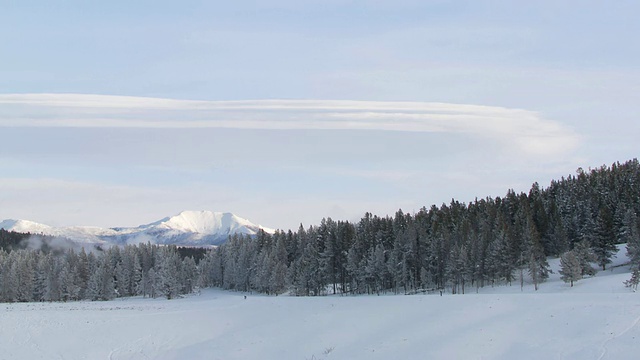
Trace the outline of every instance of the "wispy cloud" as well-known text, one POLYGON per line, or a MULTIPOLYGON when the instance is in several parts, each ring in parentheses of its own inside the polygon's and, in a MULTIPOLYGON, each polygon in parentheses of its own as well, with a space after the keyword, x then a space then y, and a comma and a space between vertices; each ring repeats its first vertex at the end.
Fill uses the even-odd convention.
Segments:
POLYGON ((556 122, 545 119, 533 111, 492 106, 422 102, 352 101, 344 100, 255 100, 233 101, 204 101, 135 97, 76 94, 0 94, 0 127, 88 127, 123 128, 222 128, 288 130, 302 129, 311 130, 364 130, 418 132, 437 132, 477 136, 512 145, 526 153, 535 154, 548 154, 571 151, 578 145, 580 138, 570 129, 556 122))

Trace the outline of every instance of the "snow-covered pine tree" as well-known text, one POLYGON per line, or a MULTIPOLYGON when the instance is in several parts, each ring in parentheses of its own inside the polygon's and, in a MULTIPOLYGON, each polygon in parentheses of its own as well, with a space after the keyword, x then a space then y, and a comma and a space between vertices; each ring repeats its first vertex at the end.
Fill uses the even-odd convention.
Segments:
POLYGON ((159 282, 159 290, 162 296, 164 296, 168 299, 173 299, 179 295, 179 283, 178 283, 180 267, 180 261, 177 253, 173 247, 164 247, 158 252, 155 264, 156 262, 156 272, 159 282))
POLYGON ((0 270, 0 283, 2 284, 1 295, 0 297, 6 302, 12 302, 16 301, 16 290, 18 286, 17 281, 17 271, 18 273, 15 257, 15 250, 14 252, 9 253, 7 257, 4 266, 0 270))
POLYGON ((640 269, 636 267, 632 269, 632 275, 630 279, 624 282, 625 286, 631 288, 635 291, 636 291, 640 282, 640 269))
POLYGON ((640 281, 640 222, 636 214, 630 209, 625 216, 625 224, 628 229, 626 236, 627 245, 626 248, 627 249, 626 253, 630 261, 632 275, 630 279, 625 282, 625 286, 630 287, 636 290, 640 281))
POLYGON ((154 267, 153 267, 146 272, 146 276, 143 280, 145 286, 145 291, 149 297, 154 298, 158 297, 159 287, 160 282, 159 277, 154 267))
POLYGON ((560 263, 561 267, 560 272, 562 281, 570 283, 571 288, 573 286, 574 282, 582 279, 582 268, 579 260, 574 251, 569 251, 561 255, 560 263))
POLYGON ((188 294, 193 292, 197 285, 197 266, 195 261, 193 257, 190 256, 183 259, 181 266, 180 289, 181 294, 188 294))
POLYGON ((16 268, 15 276, 17 276, 16 283, 17 287, 15 293, 16 301, 24 302, 33 301, 34 285, 33 278, 33 274, 35 271, 35 253, 31 251, 19 251, 21 252, 16 252, 17 256, 15 264, 16 268))
POLYGON ((387 276, 387 270, 385 258, 385 251, 381 243, 374 248, 370 249, 369 255, 367 259, 367 264, 365 268, 367 280, 369 286, 373 292, 379 293, 386 288, 385 285, 385 280, 387 276))
POLYGON ((61 300, 65 302, 78 299, 79 288, 75 281, 75 275, 73 270, 68 263, 63 263, 59 274, 60 280, 60 292, 61 300))
POLYGON ((284 233, 276 241, 275 249, 270 255, 272 258, 271 262, 275 264, 271 276, 269 283, 270 285, 270 291, 276 295, 281 293, 286 289, 287 267, 287 253, 284 238, 284 233))
POLYGON ((580 263, 582 276, 594 276, 598 270, 590 264, 596 262, 596 258, 590 245, 587 241, 583 240, 575 244, 573 251, 576 257, 580 263))
POLYGON ((532 221, 527 221, 527 230, 525 230, 526 246, 525 253, 525 260, 527 263, 528 272, 534 284, 534 287, 537 292, 538 289, 538 285, 549 277, 549 266, 541 243, 539 235, 532 221))

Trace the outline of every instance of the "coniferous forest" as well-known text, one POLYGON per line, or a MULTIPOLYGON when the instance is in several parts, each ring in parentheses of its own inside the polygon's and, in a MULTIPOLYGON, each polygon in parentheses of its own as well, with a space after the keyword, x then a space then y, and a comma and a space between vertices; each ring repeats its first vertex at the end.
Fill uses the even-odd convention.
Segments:
POLYGON ((0 301, 29 301, 108 300, 117 297, 140 295, 171 298, 207 287, 275 294, 290 293, 296 295, 411 293, 437 291, 463 293, 487 286, 507 285, 522 286, 525 279, 537 288, 549 275, 547 256, 561 256, 562 278, 569 284, 596 273, 594 266, 606 270, 616 249, 615 244, 626 243, 633 275, 625 285, 637 287, 640 277, 640 165, 635 159, 622 164, 618 163, 586 171, 578 169, 577 173, 553 182, 545 189, 535 182, 528 193, 507 192, 504 197, 478 199, 468 204, 453 200, 449 203, 422 209, 412 215, 399 210, 393 217, 380 217, 367 213, 356 223, 323 219, 319 225, 268 234, 262 231, 255 237, 233 236, 224 244, 195 257, 175 247, 144 244, 90 251, 55 251, 19 249, 22 234, 0 232, 0 301))

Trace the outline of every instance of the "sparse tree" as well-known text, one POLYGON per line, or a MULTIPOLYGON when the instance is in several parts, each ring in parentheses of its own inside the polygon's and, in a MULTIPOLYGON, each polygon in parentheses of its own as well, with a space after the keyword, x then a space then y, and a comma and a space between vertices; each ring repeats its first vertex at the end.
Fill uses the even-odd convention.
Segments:
POLYGON ((582 268, 580 262, 574 251, 569 251, 561 255, 560 263, 561 267, 560 272, 562 281, 570 283, 571 288, 573 286, 574 282, 580 280, 582 277, 582 268))

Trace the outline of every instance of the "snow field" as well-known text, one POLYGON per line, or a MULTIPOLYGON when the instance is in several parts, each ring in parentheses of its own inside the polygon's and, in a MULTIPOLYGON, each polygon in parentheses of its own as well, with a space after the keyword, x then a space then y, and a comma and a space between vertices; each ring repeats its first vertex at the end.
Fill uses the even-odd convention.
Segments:
POLYGON ((392 359, 635 359, 637 354, 636 337, 640 337, 640 302, 636 293, 488 294, 446 295, 327 297, 310 298, 253 296, 208 289, 200 295, 172 301, 143 299, 133 299, 102 302, 3 304, 0 313, 0 358, 7 359, 392 359))
POLYGON ((334 359, 637 359, 640 334, 640 296, 622 285, 629 275, 621 247, 613 269, 599 272, 597 276, 576 282, 573 288, 559 280, 557 259, 550 262, 555 273, 535 292, 529 283, 521 292, 519 281, 510 286, 485 287, 475 294, 475 289, 469 287, 465 295, 411 295, 298 297, 253 295, 209 289, 197 295, 175 300, 132 298, 103 302, 39 303, 0 304, 0 359, 334 359))

